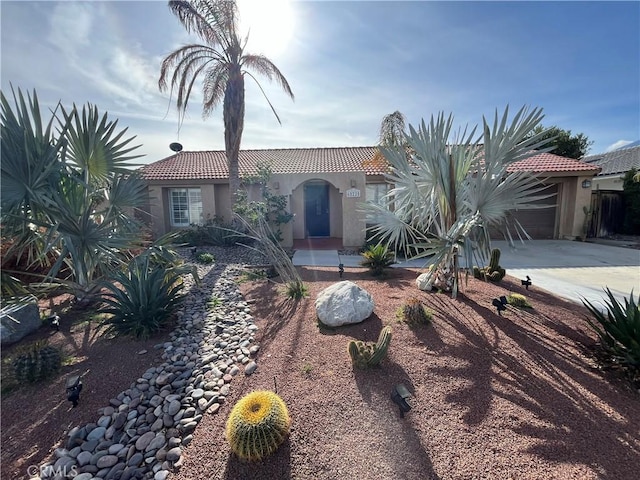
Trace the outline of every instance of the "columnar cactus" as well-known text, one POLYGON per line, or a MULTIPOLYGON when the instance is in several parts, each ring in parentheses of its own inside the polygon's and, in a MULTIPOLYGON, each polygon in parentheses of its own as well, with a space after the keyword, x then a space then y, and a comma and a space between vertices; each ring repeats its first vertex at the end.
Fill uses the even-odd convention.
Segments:
POLYGON ((500 266, 499 263, 501 253, 499 249, 493 249, 491 253, 490 263, 488 267, 483 268, 479 268, 476 266, 473 267, 473 273, 474 277, 478 279, 489 280, 493 282, 497 282, 501 281, 504 277, 506 273, 505 269, 500 266))
POLYGON ((270 391, 255 391, 240 399, 232 410, 226 424, 226 437, 229 442, 233 452, 242 459, 253 461, 258 461, 272 454, 284 441, 289 433, 290 421, 286 404, 278 395, 270 391))
POLYGON ((357 341, 351 340, 348 344, 348 351, 355 366, 359 368, 364 368, 379 365, 386 354, 392 337, 390 327, 386 326, 381 330, 377 343, 368 343, 361 341, 357 341))

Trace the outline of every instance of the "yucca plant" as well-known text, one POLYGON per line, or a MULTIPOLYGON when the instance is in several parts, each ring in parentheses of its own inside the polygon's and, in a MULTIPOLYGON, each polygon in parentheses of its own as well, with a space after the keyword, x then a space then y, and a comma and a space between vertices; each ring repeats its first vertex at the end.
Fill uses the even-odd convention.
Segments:
POLYGON ((163 327, 183 300, 183 296, 180 292, 182 285, 180 272, 174 269, 165 269, 163 265, 151 263, 150 256, 139 256, 134 259, 125 270, 115 275, 114 279, 120 286, 110 282, 103 285, 107 291, 102 299, 106 306, 100 309, 100 313, 105 313, 111 316, 106 320, 108 331, 121 335, 130 335, 136 338, 146 338, 153 334, 163 327))
POLYGON ((394 262, 394 253, 389 250, 386 245, 380 244, 375 245, 370 245, 361 255, 365 258, 359 263, 364 267, 369 268, 373 276, 379 276, 384 274, 387 268, 389 268, 394 262))
POLYGON ((535 201, 549 197, 544 192, 545 186, 530 172, 509 172, 508 167, 513 163, 549 149, 543 147, 550 141, 541 134, 528 135, 544 118, 540 109, 527 110, 524 106, 508 124, 509 111, 507 107, 501 117, 496 110, 494 121, 490 122, 483 118, 480 135, 476 135, 476 128, 460 130, 457 135, 453 128, 453 115, 440 114, 427 123, 423 120, 419 128, 409 127, 410 133, 405 135, 406 145, 380 148, 389 164, 389 174, 385 175, 387 181, 395 186, 383 199, 383 204, 366 203, 362 207, 367 213, 367 219, 375 224, 371 229, 377 239, 397 250, 419 251, 413 258, 433 257, 429 261, 437 266, 428 275, 437 279, 435 287, 457 294, 460 274, 460 257, 464 258, 467 266, 484 264, 491 251, 490 228, 500 228, 507 239, 528 237, 521 225, 511 219, 511 210, 542 208, 535 201))
POLYGON ((587 323, 598 335, 605 350, 611 357, 615 361, 636 370, 640 370, 640 309, 632 291, 629 298, 624 297, 624 306, 615 298, 610 289, 606 287, 605 291, 608 297, 605 301, 606 313, 594 305, 589 301, 583 298, 582 302, 592 315, 593 319, 586 318, 587 323))

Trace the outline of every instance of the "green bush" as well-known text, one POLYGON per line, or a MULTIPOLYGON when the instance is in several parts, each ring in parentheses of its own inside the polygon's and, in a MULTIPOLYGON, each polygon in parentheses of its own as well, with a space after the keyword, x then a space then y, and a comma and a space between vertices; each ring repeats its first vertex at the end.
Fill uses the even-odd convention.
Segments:
POLYGON ((587 323, 598 335, 604 349, 614 362, 619 363, 636 371, 640 370, 640 309, 631 291, 629 299, 624 298, 624 307, 617 300, 608 288, 605 288, 609 300, 605 302, 606 312, 602 311, 584 298, 583 303, 594 319, 587 319, 587 323))
POLYGON ((109 291, 104 294, 102 299, 106 306, 100 309, 100 313, 104 313, 112 315, 105 321, 108 325, 108 331, 121 335, 130 335, 136 338, 146 338, 161 329, 184 298, 180 293, 182 286, 180 274, 175 269, 167 269, 161 265, 150 263, 148 257, 143 258, 137 257, 129 265, 127 269, 116 274, 114 280, 121 285, 120 289, 116 284, 108 283, 103 286, 109 291))
POLYGON ((303 282, 299 281, 293 281, 288 283, 286 287, 286 294, 288 298, 295 299, 300 299, 308 297, 308 288, 303 282))
POLYGON ((215 262, 215 258, 212 254, 204 252, 196 254, 196 260, 198 263, 207 264, 211 264, 215 262))
POLYGON ((369 268, 373 276, 379 276, 384 274, 385 270, 391 266, 394 262, 394 255, 385 245, 379 244, 377 245, 371 246, 361 255, 365 258, 359 263, 363 266, 369 268))
POLYGON ((194 246, 233 246, 239 243, 241 244, 250 245, 253 241, 243 233, 238 231, 233 225, 227 224, 216 218, 213 220, 209 220, 203 225, 192 225, 188 228, 181 231, 179 236, 181 242, 194 246))

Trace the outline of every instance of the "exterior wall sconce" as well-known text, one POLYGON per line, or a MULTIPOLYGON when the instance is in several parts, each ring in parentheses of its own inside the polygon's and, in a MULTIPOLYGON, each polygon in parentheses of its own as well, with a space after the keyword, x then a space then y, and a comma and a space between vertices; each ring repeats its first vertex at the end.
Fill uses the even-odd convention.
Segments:
POLYGON ((280 188, 279 181, 278 183, 277 181, 273 183, 274 189, 278 190, 280 188))
POLYGON ((592 184, 591 180, 584 180, 582 183, 582 188, 590 188, 592 184))
POLYGON ((355 179, 351 179, 350 182, 351 188, 355 188, 356 186, 356 181, 355 179))

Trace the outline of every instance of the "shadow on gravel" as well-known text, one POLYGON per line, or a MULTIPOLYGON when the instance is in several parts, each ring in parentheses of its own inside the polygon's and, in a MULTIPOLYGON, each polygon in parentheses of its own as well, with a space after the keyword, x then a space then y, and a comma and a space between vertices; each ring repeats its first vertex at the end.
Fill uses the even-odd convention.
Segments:
POLYGON ((385 434, 376 440, 382 443, 387 442, 401 445, 400 449, 389 446, 388 451, 401 451, 401 455, 393 459, 396 464, 395 472, 403 472, 398 478, 414 478, 417 473, 421 479, 439 480, 439 476, 435 473, 428 450, 426 451, 419 434, 414 428, 410 419, 411 411, 407 413, 405 418, 400 417, 399 408, 391 399, 391 393, 396 385, 402 383, 415 397, 415 388, 409 376, 401 366, 386 357, 378 368, 360 369, 354 367, 354 375, 359 392, 374 416, 380 418, 376 423, 385 434))
POLYGON ((288 437, 283 444, 271 455, 260 461, 250 462, 241 460, 233 453, 229 454, 224 475, 224 480, 287 480, 291 478, 290 458, 291 454, 291 449, 290 440, 288 437))
POLYGON ((473 317, 462 317, 454 302, 434 296, 432 302, 438 310, 439 319, 464 337, 465 342, 443 347, 441 353, 466 366, 430 368, 430 372, 443 378, 458 377, 464 379, 467 386, 448 395, 446 400, 465 407, 464 421, 469 425, 479 424, 490 414, 492 403, 499 398, 530 412, 536 423, 516 421, 507 426, 516 433, 531 438, 531 445, 526 452, 536 455, 546 462, 593 466, 602 480, 628 478, 629 462, 640 461, 640 452, 637 447, 640 422, 634 416, 634 402, 640 401, 637 395, 610 384, 601 376, 589 374, 584 357, 576 354, 577 345, 590 339, 585 333, 562 324, 562 309, 569 307, 573 310, 580 307, 559 301, 555 317, 509 307, 504 316, 498 316, 490 306, 490 300, 485 305, 461 296, 458 300, 476 313, 473 317), (603 401, 608 407, 605 411, 595 400, 603 401))

